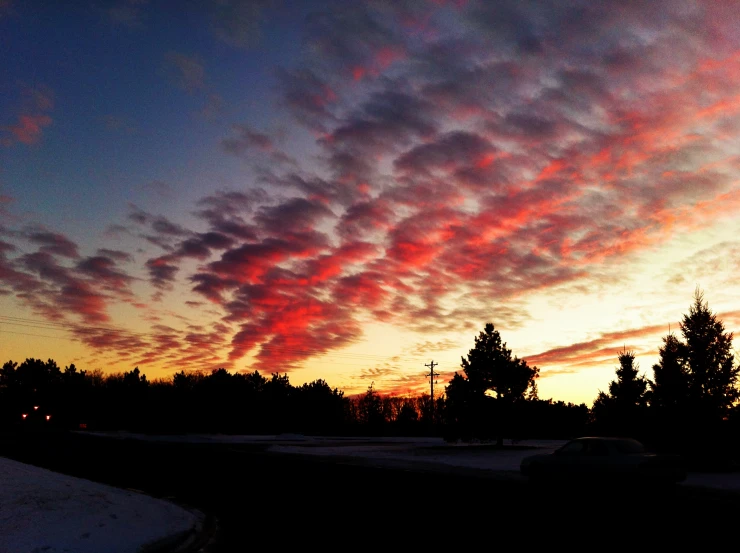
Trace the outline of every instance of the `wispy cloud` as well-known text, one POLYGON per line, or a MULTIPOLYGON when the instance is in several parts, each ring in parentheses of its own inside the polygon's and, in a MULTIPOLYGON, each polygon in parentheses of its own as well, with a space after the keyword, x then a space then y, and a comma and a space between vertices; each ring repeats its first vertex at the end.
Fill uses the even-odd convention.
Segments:
MULTIPOLYGON (((619 331, 599 333, 598 337, 588 341, 555 348, 525 358, 530 365, 541 366, 554 365, 562 368, 551 371, 545 369, 540 376, 544 377, 565 372, 575 372, 580 368, 587 365, 597 365, 606 361, 613 362, 622 349, 635 349, 632 341, 644 338, 654 338, 656 344, 660 344, 660 337, 668 334, 668 324, 666 323, 619 331)), ((673 327, 677 329, 678 323, 674 322, 673 327)))

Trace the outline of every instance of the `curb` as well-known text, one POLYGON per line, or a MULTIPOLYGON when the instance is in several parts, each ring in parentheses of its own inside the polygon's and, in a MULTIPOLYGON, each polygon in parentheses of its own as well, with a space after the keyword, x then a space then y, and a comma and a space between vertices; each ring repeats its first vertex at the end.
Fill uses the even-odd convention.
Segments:
POLYGON ((178 532, 143 545, 138 549, 137 553, 195 553, 204 552, 214 539, 218 531, 218 524, 216 518, 211 515, 206 515, 199 510, 190 508, 170 500, 170 502, 188 511, 196 517, 196 521, 189 529, 178 532))

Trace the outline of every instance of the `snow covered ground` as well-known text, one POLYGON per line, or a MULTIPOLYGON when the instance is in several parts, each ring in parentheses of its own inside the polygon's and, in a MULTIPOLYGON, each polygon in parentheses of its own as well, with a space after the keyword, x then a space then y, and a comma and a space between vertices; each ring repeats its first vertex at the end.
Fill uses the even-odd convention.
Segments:
MULTIPOLYGON (((60 474, 0 457, 0 553, 46 552, 113 553, 135 552, 148 545, 169 537, 191 533, 202 525, 202 515, 181 508, 171 503, 134 492, 60 474)), ((297 435, 259 436, 194 435, 180 436, 151 436, 126 433, 88 433, 93 436, 156 441, 235 445, 240 444, 262 444, 275 453, 332 457, 340 461, 391 467, 445 471, 455 468, 487 471, 494 478, 519 478, 519 463, 528 455, 551 452, 565 442, 554 440, 528 440, 515 444, 524 447, 501 450, 476 444, 447 444, 439 438, 419 438, 309 437, 297 435)), ((683 486, 695 486, 740 493, 740 473, 708 474, 690 473, 683 486)))
POLYGON ((427 467, 436 465, 493 471, 501 471, 518 474, 520 464, 523 458, 535 454, 552 452, 566 442, 540 440, 526 443, 527 449, 497 450, 478 445, 458 445, 446 446, 443 442, 439 444, 434 442, 410 444, 392 443, 388 445, 378 444, 349 444, 306 447, 299 445, 275 445, 269 450, 275 452, 327 456, 355 457, 380 461, 402 461, 411 465, 416 464, 427 467))
MULTIPOLYGON (((208 435, 153 436, 121 432, 93 433, 109 437, 175 442, 237 444, 261 444, 269 446, 268 450, 277 453, 328 456, 369 461, 379 466, 399 467, 403 466, 431 468, 456 467, 490 471, 517 478, 521 460, 528 455, 552 452, 563 444, 564 440, 524 440, 516 444, 527 449, 497 450, 477 444, 448 444, 440 438, 418 437, 314 437, 289 434, 252 436, 208 435)), ((693 473, 680 485, 702 487, 727 491, 740 492, 740 472, 730 473, 693 473)))
POLYGON ((145 441, 183 443, 192 443, 205 444, 209 443, 226 444, 269 444, 267 445, 300 443, 305 446, 324 445, 331 443, 342 444, 375 443, 394 444, 437 445, 442 446, 446 444, 442 438, 430 437, 357 437, 347 436, 325 437, 316 437, 299 434, 255 435, 196 434, 172 435, 153 435, 132 433, 127 431, 79 431, 78 434, 113 438, 118 439, 133 439, 145 441))
POLYGON ((65 475, 0 457, 0 553, 63 552, 92 553, 132 553, 161 540, 191 532, 200 524, 200 516, 171 503, 144 495, 65 475))

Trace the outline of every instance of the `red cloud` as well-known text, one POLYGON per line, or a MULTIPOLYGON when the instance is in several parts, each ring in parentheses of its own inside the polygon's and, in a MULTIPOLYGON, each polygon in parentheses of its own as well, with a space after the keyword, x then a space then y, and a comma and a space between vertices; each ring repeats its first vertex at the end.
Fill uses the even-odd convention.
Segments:
MULTIPOLYGON (((16 141, 28 145, 33 144, 39 141, 42 135, 44 127, 51 125, 52 121, 51 117, 47 115, 20 115, 16 124, 4 128, 5 131, 11 133, 16 141)), ((5 139, 5 144, 10 145, 13 141, 10 139, 5 139)))
POLYGON ((580 366, 598 360, 616 359, 617 353, 625 347, 629 348, 628 341, 636 338, 653 337, 657 339, 666 333, 668 328, 667 324, 659 324, 629 330, 603 333, 598 338, 584 342, 556 348, 525 358, 528 363, 543 368, 542 377, 547 376, 547 364, 558 365, 569 365, 580 366))
POLYGON ((313 299, 304 299, 290 302, 282 306, 279 312, 257 310, 256 316, 251 317, 255 322, 243 323, 241 331, 233 336, 230 358, 234 362, 257 347, 257 365, 260 370, 271 370, 277 367, 281 370, 288 370, 300 362, 325 352, 351 344, 361 333, 359 326, 352 319, 348 311, 334 303, 323 302, 313 299))
POLYGON ((46 113, 53 108, 54 101, 51 91, 44 87, 34 89, 26 89, 22 91, 22 105, 20 109, 21 113, 17 117, 16 122, 10 125, 0 126, 0 144, 8 146, 18 143, 29 145, 37 143, 41 139, 44 128, 52 124, 52 118, 46 113))
POLYGON ((393 287, 387 285, 388 276, 379 272, 364 272, 340 278, 335 287, 332 294, 336 302, 342 305, 350 305, 371 310, 376 310, 382 307, 394 292, 393 287))

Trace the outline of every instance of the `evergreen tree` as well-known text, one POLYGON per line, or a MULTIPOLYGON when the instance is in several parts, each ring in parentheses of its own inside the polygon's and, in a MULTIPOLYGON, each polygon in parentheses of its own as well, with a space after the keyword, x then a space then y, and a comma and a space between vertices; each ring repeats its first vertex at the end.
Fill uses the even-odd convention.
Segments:
POLYGON ((381 397, 375 389, 373 382, 368 388, 366 393, 360 397, 357 403, 358 421, 362 424, 367 425, 371 432, 377 432, 382 427, 385 422, 385 416, 383 410, 383 402, 381 397))
POLYGON ((495 397, 503 402, 510 403, 524 398, 527 391, 535 389, 535 382, 539 375, 539 368, 530 366, 524 360, 512 355, 512 350, 508 349, 492 323, 487 323, 484 329, 475 340, 475 346, 469 351, 467 359, 463 358, 461 365, 472 388, 477 391, 483 393, 490 391, 494 393, 495 397))
POLYGON ((671 333, 663 338, 663 345, 659 350, 659 361, 653 367, 653 380, 649 381, 651 406, 663 410, 667 413, 676 414, 686 404, 688 389, 688 374, 683 355, 684 346, 675 335, 671 333))
POLYGON ((473 434, 471 418, 475 410, 476 397, 471 388, 469 381, 462 375, 455 373, 445 389, 445 407, 447 438, 453 440, 463 439, 464 440, 469 440, 473 434))
MULTIPOLYGON (((461 364, 466 378, 460 377, 465 382, 452 380, 447 392, 461 397, 452 400, 460 403, 463 397, 475 413, 476 419, 481 416, 482 403, 488 392, 492 392, 495 401, 490 410, 496 419, 497 439, 499 445, 503 445, 503 433, 510 431, 510 419, 512 405, 525 399, 526 394, 536 394, 535 382, 539 375, 539 369, 528 365, 526 361, 512 355, 512 352, 501 339, 500 335, 492 323, 488 323, 475 339, 475 344, 461 364)), ((473 425, 478 426, 476 420, 473 425)))
POLYGON ((646 403, 647 378, 639 375, 639 366, 635 361, 635 355, 633 351, 624 350, 618 356, 620 366, 616 369, 617 380, 610 383, 609 390, 610 396, 615 399, 616 404, 624 408, 625 410, 644 407, 646 403))
POLYGON ((697 288, 694 298, 694 302, 689 311, 683 318, 680 326, 684 341, 681 349, 688 376, 688 398, 691 406, 698 416, 710 420, 722 420, 740 395, 736 386, 740 367, 735 364, 732 348, 733 333, 725 331, 724 325, 709 308, 701 291, 697 288))
POLYGON ((609 394, 600 391, 593 405, 593 414, 596 421, 606 432, 628 435, 634 435, 639 432, 639 427, 644 418, 647 401, 647 390, 648 382, 645 377, 639 375, 639 367, 635 360, 635 353, 626 349, 618 354, 619 366, 616 370, 617 379, 609 383, 609 394))

